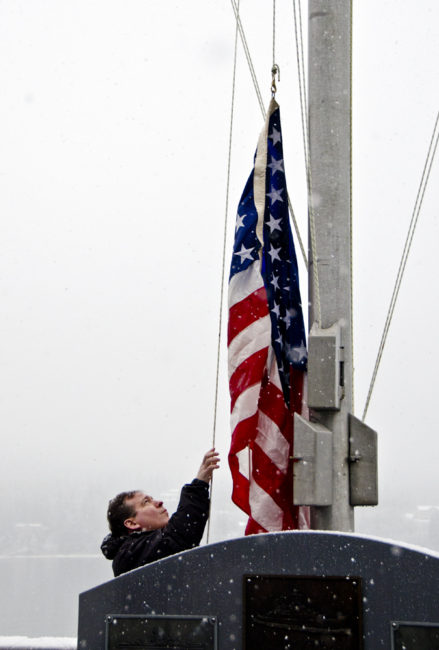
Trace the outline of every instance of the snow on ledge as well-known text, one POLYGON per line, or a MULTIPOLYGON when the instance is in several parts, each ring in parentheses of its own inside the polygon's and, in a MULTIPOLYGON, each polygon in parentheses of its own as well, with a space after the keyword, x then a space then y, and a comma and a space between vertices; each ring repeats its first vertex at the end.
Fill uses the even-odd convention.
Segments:
POLYGON ((24 636, 0 636, 0 650, 77 650, 77 639, 70 637, 45 637, 31 638, 24 636))

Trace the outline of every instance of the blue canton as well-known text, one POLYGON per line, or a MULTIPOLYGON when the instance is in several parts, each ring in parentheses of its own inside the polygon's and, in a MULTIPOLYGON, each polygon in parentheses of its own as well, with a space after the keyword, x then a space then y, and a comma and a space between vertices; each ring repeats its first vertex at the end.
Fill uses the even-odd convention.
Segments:
POLYGON ((284 394, 288 404, 290 391, 290 367, 306 370, 307 360, 306 341, 299 284, 298 268, 288 211, 288 198, 283 160, 283 151, 279 107, 273 113, 269 121, 266 184, 266 199, 263 230, 264 238, 264 245, 262 261, 262 273, 267 294, 272 326, 272 343, 277 360, 284 394))
MULTIPOLYGON (((273 111, 269 121, 266 168, 266 197, 263 230, 263 247, 261 272, 266 290, 270 315, 272 346, 276 356, 283 392, 287 405, 290 406, 291 377, 290 367, 306 371, 307 361, 306 341, 300 293, 297 261, 289 219, 288 202, 283 156, 282 140, 279 108, 273 111)), ((255 171, 252 170, 240 200, 237 214, 234 246, 230 274, 230 279, 237 273, 245 270, 258 259, 261 246, 256 234, 258 217, 254 202, 253 180, 255 171)))
POLYGON ((257 212, 254 203, 253 181, 254 173, 252 169, 241 197, 236 218, 235 236, 232 261, 231 264, 230 279, 237 273, 244 270, 259 258, 258 252, 261 246, 256 234, 257 216, 257 212))

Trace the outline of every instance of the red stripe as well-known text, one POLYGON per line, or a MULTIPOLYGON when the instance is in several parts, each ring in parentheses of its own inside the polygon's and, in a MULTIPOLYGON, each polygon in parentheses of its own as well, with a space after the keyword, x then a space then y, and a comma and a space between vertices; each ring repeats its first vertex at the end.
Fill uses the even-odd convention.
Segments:
MULTIPOLYGON (((238 422, 232 434, 232 441, 229 456, 229 461, 233 482, 232 501, 250 517, 244 534, 255 534, 268 531, 251 517, 250 486, 249 480, 240 473, 237 453, 249 447, 252 449, 252 479, 270 496, 283 512, 282 530, 291 530, 299 528, 299 515, 301 508, 293 505, 293 467, 292 460, 288 459, 288 470, 286 474, 280 471, 255 441, 260 426, 259 411, 272 420, 290 443, 290 449, 293 449, 294 432, 293 427, 293 412, 302 412, 304 377, 303 371, 291 369, 290 374, 291 388, 290 399, 291 409, 287 408, 282 390, 269 381, 266 374, 266 364, 268 353, 268 347, 254 353, 244 360, 234 372, 230 380, 231 409, 235 407, 237 398, 250 386, 261 385, 258 401, 258 412, 247 418, 238 422)), ((243 329, 267 313, 265 289, 262 288, 231 309, 229 324, 229 343, 243 329)))
POLYGON ((290 460, 287 473, 285 474, 281 473, 260 448, 255 443, 253 446, 253 469, 258 466, 259 472, 253 471, 253 478, 263 490, 268 493, 282 510, 283 514, 282 530, 290 530, 297 529, 299 524, 299 507, 293 505, 293 484, 292 461, 290 460))
POLYGON ((269 313, 265 287, 261 287, 241 301, 232 306, 229 311, 228 336, 228 345, 240 332, 251 324, 269 313))
MULTIPOLYGON (((300 506, 292 506, 288 512, 284 513, 283 521, 282 530, 297 530, 299 527, 299 516, 300 506)), ((265 533, 269 532, 257 522, 250 516, 245 530, 245 536, 249 535, 265 533)))
POLYGON ((291 428, 291 416, 286 406, 282 391, 276 386, 268 381, 269 382, 264 383, 260 393, 259 404, 260 410, 273 420, 278 427, 284 434, 287 439, 290 440, 292 435, 291 428))
POLYGON ((290 393, 290 409, 291 413, 297 412, 298 414, 302 413, 303 390, 305 374, 303 370, 290 367, 290 384, 291 388, 290 393))
MULTIPOLYGON (((253 475, 258 484, 267 492, 272 494, 277 490, 279 491, 285 481, 285 475, 270 459, 254 440, 258 433, 259 428, 258 423, 258 412, 252 416, 238 423, 232 435, 231 445, 229 455, 229 465, 231 466, 236 454, 247 447, 251 447, 253 451, 253 475)), ((281 506, 283 501, 281 496, 278 504, 281 506)))
POLYGON ((265 529, 253 519, 250 517, 247 524, 245 532, 245 535, 249 535, 263 533, 269 532, 265 529))
MULTIPOLYGON (((256 443, 250 444, 253 452, 253 478, 263 490, 268 493, 283 511, 283 519, 282 530, 293 530, 299 527, 299 507, 293 505, 293 474, 290 465, 286 475, 280 472, 256 443)), ((232 501, 250 517, 245 533, 246 535, 267 532, 262 526, 251 517, 249 498, 249 482, 239 471, 239 463, 237 457, 230 452, 229 459, 233 482, 232 501)), ((253 416, 253 428, 255 418, 253 416)), ((240 449, 245 448, 239 445, 240 449)))
POLYGON ((265 369, 268 352, 268 346, 254 353, 245 359, 236 369, 230 378, 229 387, 231 399, 231 412, 233 410, 235 403, 240 394, 248 388, 261 382, 265 369))
POLYGON ((249 516, 251 515, 249 500, 249 481, 239 471, 239 463, 237 457, 229 455, 229 461, 233 482, 232 501, 249 516))
POLYGON ((249 445, 257 434, 258 413, 256 412, 255 414, 239 422, 232 433, 232 439, 231 443, 230 454, 235 454, 249 445))
POLYGON ((271 497, 282 510, 288 508, 292 495, 287 494, 285 488, 286 477, 284 473, 280 471, 277 467, 257 444, 253 443, 253 459, 252 474, 254 479, 261 488, 271 496, 271 497))

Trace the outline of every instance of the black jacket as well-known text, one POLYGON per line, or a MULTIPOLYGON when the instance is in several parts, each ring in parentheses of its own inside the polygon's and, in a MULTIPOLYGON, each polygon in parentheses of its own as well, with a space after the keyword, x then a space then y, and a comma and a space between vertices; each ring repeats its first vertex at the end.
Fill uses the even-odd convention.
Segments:
POLYGON ((107 559, 113 560, 113 571, 116 576, 149 563, 194 547, 200 544, 209 512, 209 488, 208 483, 195 478, 191 484, 185 485, 182 489, 179 504, 177 510, 171 517, 167 525, 160 529, 152 531, 135 531, 125 536, 115 537, 111 534, 107 535, 101 544, 101 550, 107 559))

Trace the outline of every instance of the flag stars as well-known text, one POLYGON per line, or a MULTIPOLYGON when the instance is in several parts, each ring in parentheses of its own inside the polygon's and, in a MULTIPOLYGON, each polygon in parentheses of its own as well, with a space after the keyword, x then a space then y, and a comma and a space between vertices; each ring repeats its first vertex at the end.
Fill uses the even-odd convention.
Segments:
POLYGON ((278 224, 281 222, 281 218, 275 219, 271 213, 270 214, 270 219, 266 222, 270 229, 270 233, 272 233, 276 230, 282 231, 282 227, 278 224))
POLYGON ((277 144, 276 143, 281 141, 281 134, 273 125, 273 129, 272 132, 269 136, 269 137, 272 141, 273 145, 277 144))
POLYGON ((237 232, 238 231, 240 227, 244 227, 244 220, 247 215, 246 214, 240 215, 238 212, 236 219, 236 225, 235 232, 237 232))
POLYGON ((278 201, 283 202, 283 198, 281 196, 281 192, 282 192, 284 188, 279 188, 281 189, 277 190, 274 188, 272 188, 271 192, 267 193, 267 196, 270 197, 271 203, 271 205, 274 205, 276 201, 278 201))
MULTIPOLYGON (((271 353, 276 362, 281 390, 277 392, 275 399, 289 407, 292 382, 290 377, 291 367, 305 371, 307 354, 299 294, 295 256, 290 255, 291 238, 287 207, 288 194, 285 182, 285 164, 282 151, 282 137, 279 118, 277 113, 271 117, 265 132, 266 139, 264 150, 264 169, 255 172, 254 181, 258 180, 263 202, 262 208, 263 216, 259 210, 254 210, 254 184, 248 183, 236 213, 234 254, 231 269, 231 277, 244 270, 249 267, 255 262, 263 281, 265 306, 263 314, 268 316, 268 322, 264 321, 272 348, 271 353)), ((246 327, 247 321, 262 318, 258 308, 247 307, 248 311, 241 316, 236 314, 233 325, 237 333, 246 327)), ((260 472, 256 467, 253 476, 260 472)), ((233 287, 242 285, 233 283, 233 287)), ((259 201, 259 188, 257 194, 259 201)))
POLYGON ((235 254, 236 255, 240 256, 241 260, 241 264, 245 259, 252 260, 255 258, 252 255, 253 250, 254 252, 254 247, 246 249, 243 243, 240 251, 236 251, 235 254))
POLYGON ((271 157, 271 163, 267 165, 271 170, 271 174, 274 175, 277 171, 284 172, 283 161, 283 159, 276 160, 272 155, 271 157))
POLYGON ((302 340, 300 346, 286 345, 286 353, 287 357, 291 363, 297 363, 295 364, 302 363, 306 358, 307 354, 306 347, 302 340))
POLYGON ((281 259, 279 255, 279 251, 281 250, 280 246, 279 248, 274 248, 271 244, 270 249, 268 252, 271 258, 271 262, 274 262, 274 260, 277 260, 281 261, 281 259))

